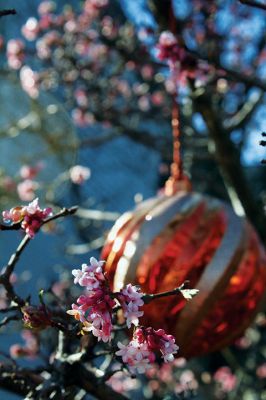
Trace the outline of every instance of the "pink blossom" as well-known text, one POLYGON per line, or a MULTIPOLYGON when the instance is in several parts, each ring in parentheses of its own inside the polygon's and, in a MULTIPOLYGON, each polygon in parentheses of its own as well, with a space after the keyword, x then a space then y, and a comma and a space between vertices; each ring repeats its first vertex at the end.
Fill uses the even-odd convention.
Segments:
POLYGON ((237 377, 233 374, 232 373, 230 368, 226 366, 222 367, 221 367, 215 372, 214 376, 214 380, 220 384, 222 391, 227 392, 225 393, 230 392, 236 387, 237 381, 237 377))
POLYGON ((97 261, 94 257, 90 257, 90 265, 83 264, 81 269, 75 269, 71 272, 74 276, 74 282, 86 287, 86 294, 81 295, 77 300, 78 305, 72 304, 72 310, 67 311, 68 314, 72 315, 83 323, 82 333, 90 332, 100 340, 106 342, 111 340, 112 324, 112 311, 116 304, 115 300, 111 297, 111 293, 104 276, 103 271, 103 267, 104 261, 97 261))
POLYGON ((74 93, 77 103, 80 107, 87 107, 88 105, 88 97, 86 91, 83 89, 77 89, 74 93))
POLYGON ((90 174, 90 169, 86 167, 78 165, 76 165, 69 169, 70 178, 74 184, 82 184, 85 180, 89 179, 91 172, 90 174))
POLYGON ((40 39, 36 42, 36 46, 37 54, 40 59, 48 59, 51 55, 51 50, 49 46, 47 44, 44 38, 41 39, 40 39))
POLYGON ((88 320, 90 321, 85 322, 83 327, 83 331, 92 332, 93 335, 98 338, 98 341, 102 340, 103 342, 107 342, 111 340, 112 324, 111 316, 110 312, 106 311, 104 312, 91 312, 89 315, 88 320))
POLYGON ((25 357, 32 359, 35 358, 39 350, 38 337, 30 331, 28 330, 23 330, 21 334, 22 338, 24 339, 25 343, 24 345, 16 344, 12 345, 10 348, 10 354, 12 358, 25 357))
POLYGON ((4 222, 11 223, 21 223, 21 227, 32 239, 35 234, 39 229, 44 221, 48 216, 52 214, 52 209, 50 208, 41 209, 38 202, 38 198, 34 199, 28 206, 21 206, 15 207, 9 210, 7 210, 2 213, 4 222))
POLYGON ((73 283, 77 284, 77 283, 81 286, 86 286, 88 291, 92 291, 97 288, 98 288, 100 284, 102 284, 105 280, 103 273, 103 266, 105 262, 103 261, 98 261, 93 257, 90 258, 90 263, 89 265, 85 264, 82 264, 81 269, 75 269, 71 271, 75 278, 73 283))
POLYGON ((24 51, 25 45, 23 41, 19 39, 12 39, 8 41, 7 46, 7 53, 8 65, 13 69, 17 69, 21 68, 23 62, 25 57, 24 51))
POLYGON ((50 13, 54 10, 56 6, 55 2, 51 1, 44 1, 39 4, 38 11, 39 15, 49 14, 50 13))
POLYGON ((256 375, 261 379, 266 379, 266 362, 257 367, 256 371, 256 375))
POLYGON ((19 172, 21 177, 24 179, 32 179, 44 168, 44 164, 43 162, 39 162, 34 166, 24 165, 21 167, 19 172))
POLYGON ((66 313, 72 316, 77 320, 83 322, 85 322, 86 321, 83 310, 79 308, 80 307, 75 304, 72 304, 72 308, 73 309, 65 311, 68 312, 66 313))
POLYGON ((140 292, 138 287, 130 284, 128 284, 125 288, 121 290, 117 297, 123 309, 124 314, 128 328, 130 328, 131 324, 137 326, 139 322, 139 317, 143 316, 143 311, 139 311, 139 307, 141 307, 144 303, 142 299, 143 294, 140 292))
POLYGON ((29 96, 33 98, 37 98, 39 94, 38 81, 39 77, 37 73, 33 71, 30 67, 26 66, 23 66, 20 71, 20 79, 22 87, 26 93, 28 93, 29 96))
POLYGON ((139 311, 138 306, 132 302, 131 302, 125 307, 124 308, 124 315, 126 319, 127 327, 130 328, 132 324, 136 326, 138 326, 140 317, 143 316, 143 311, 139 311))
POLYGON ((39 28, 37 19, 33 17, 30 17, 26 22, 26 23, 22 28, 22 33, 25 38, 30 41, 31 41, 35 40, 39 32, 39 28))
POLYGON ((155 361, 154 355, 148 348, 147 343, 140 343, 133 339, 128 345, 124 345, 120 342, 117 343, 119 350, 115 354, 122 357, 123 362, 128 365, 130 372, 133 373, 137 372, 139 373, 143 373, 150 369, 152 365, 151 363, 155 361))
POLYGON ((39 185, 38 183, 29 179, 26 179, 17 185, 17 190, 19 197, 22 201, 30 201, 34 199, 35 195, 35 190, 38 189, 39 185))
POLYGON ((177 353, 179 347, 175 343, 175 338, 171 335, 167 335, 163 329, 154 330, 152 327, 146 328, 142 327, 135 330, 134 335, 140 343, 147 342, 149 349, 155 351, 160 351, 165 362, 170 362, 174 360, 173 354, 177 353))
POLYGON ((165 31, 161 33, 159 39, 159 45, 163 46, 164 47, 171 47, 177 44, 177 41, 175 36, 169 31, 165 31))
POLYGON ((39 26, 41 30, 47 30, 51 28, 53 26, 54 22, 54 16, 51 14, 48 13, 46 14, 41 15, 41 17, 39 21, 39 26))
POLYGON ((136 370, 140 373, 145 372, 155 360, 157 351, 160 351, 165 362, 173 361, 173 354, 177 353, 178 347, 175 343, 174 336, 165 334, 164 330, 160 329, 156 331, 152 328, 141 327, 136 329, 133 338, 127 346, 120 343, 117 344, 120 350, 116 352, 116 355, 121 356, 123 361, 128 365, 131 372, 136 370))

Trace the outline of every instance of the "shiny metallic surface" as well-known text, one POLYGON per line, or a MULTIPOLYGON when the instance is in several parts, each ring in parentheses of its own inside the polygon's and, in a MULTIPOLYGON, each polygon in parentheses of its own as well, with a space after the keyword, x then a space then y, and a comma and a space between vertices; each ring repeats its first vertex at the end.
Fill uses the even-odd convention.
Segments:
POLYGON ((190 281, 189 287, 201 289, 199 294, 189 302, 185 301, 181 295, 171 296, 153 301, 145 307, 145 319, 143 323, 162 328, 175 335, 181 350, 181 354, 188 357, 204 354, 218 349, 232 342, 250 323, 262 298, 266 281, 266 267, 265 254, 254 230, 246 220, 235 215, 231 207, 215 199, 192 192, 188 193, 183 191, 173 196, 161 196, 145 201, 133 212, 124 214, 111 230, 101 257, 106 260, 106 269, 116 291, 129 282, 139 284, 145 293, 156 293, 173 289, 186 280, 190 281))

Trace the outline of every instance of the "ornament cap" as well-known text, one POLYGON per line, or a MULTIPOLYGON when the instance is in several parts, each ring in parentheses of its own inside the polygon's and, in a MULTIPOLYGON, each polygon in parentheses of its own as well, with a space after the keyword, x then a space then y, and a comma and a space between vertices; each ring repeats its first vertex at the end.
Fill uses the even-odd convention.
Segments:
POLYGON ((172 196, 176 194, 181 191, 186 192, 191 192, 192 190, 192 186, 191 182, 188 177, 184 174, 183 175, 181 180, 177 180, 172 176, 169 177, 165 184, 164 190, 164 194, 167 196, 172 196))

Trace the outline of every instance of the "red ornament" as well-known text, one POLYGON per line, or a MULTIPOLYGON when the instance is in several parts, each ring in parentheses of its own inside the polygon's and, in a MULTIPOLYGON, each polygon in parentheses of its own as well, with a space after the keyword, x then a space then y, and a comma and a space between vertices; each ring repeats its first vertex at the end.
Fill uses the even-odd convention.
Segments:
POLYGON ((188 357, 201 355, 221 348, 231 343, 242 333, 252 320, 262 299, 266 281, 266 260, 264 251, 253 228, 245 218, 237 216, 230 206, 218 200, 192 192, 183 191, 171 196, 164 195, 144 201, 135 211, 126 213, 120 217, 110 232, 101 257, 106 260, 106 269, 116 291, 130 282, 140 285, 144 293, 155 293, 172 290, 188 279, 190 288, 196 288, 200 290, 198 295, 188 302, 178 295, 158 299, 145 306, 145 324, 149 324, 155 328, 162 328, 175 336, 182 355, 188 357))

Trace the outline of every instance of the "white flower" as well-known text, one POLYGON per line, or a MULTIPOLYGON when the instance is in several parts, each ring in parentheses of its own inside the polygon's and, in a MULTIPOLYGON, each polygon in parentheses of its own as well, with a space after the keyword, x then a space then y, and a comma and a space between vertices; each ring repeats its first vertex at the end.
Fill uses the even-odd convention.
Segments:
POLYGON ((70 168, 69 173, 71 181, 76 184, 81 184, 90 177, 91 173, 89 168, 83 166, 77 165, 70 168))

